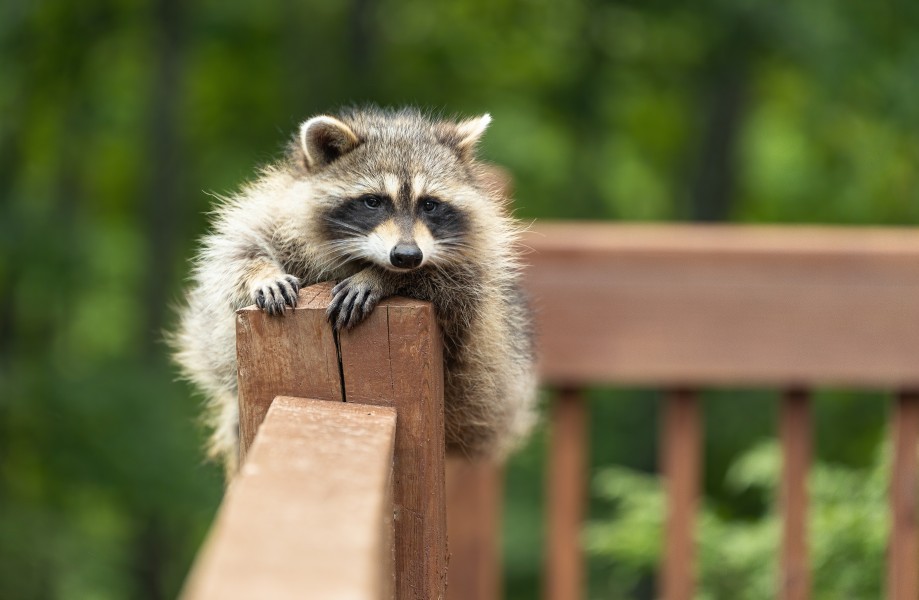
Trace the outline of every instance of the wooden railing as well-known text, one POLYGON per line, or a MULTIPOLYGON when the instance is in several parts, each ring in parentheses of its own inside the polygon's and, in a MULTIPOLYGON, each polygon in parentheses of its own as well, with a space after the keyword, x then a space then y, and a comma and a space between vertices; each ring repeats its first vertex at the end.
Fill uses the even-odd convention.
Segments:
POLYGON ((390 598, 392 587, 392 504, 390 496, 396 413, 392 408, 280 396, 272 404, 244 467, 230 488, 206 546, 186 587, 185 598, 241 599, 332 598, 390 598))
POLYGON ((668 390, 663 418, 660 454, 668 499, 664 557, 659 580, 659 597, 669 600, 691 599, 694 593, 694 516, 700 494, 702 433, 698 389, 722 386, 782 389, 780 436, 783 448, 781 573, 776 587, 779 598, 804 599, 810 594, 807 530, 807 476, 812 444, 809 390, 820 385, 893 391, 894 462, 890 495, 892 522, 888 556, 887 598, 915 600, 919 594, 919 530, 917 526, 917 435, 919 431, 919 296, 919 230, 569 224, 543 224, 525 239, 532 250, 527 282, 538 309, 543 381, 559 390, 552 409, 552 444, 548 482, 547 598, 559 600, 583 597, 583 569, 579 539, 585 495, 587 413, 581 390, 594 385, 646 386, 668 390))
MULTIPOLYGON (((668 516, 658 596, 670 600, 690 599, 694 592, 694 517, 700 493, 702 433, 698 390, 711 387, 769 387, 782 391, 780 429, 785 461, 782 489, 783 529, 778 597, 797 600, 809 597, 806 479, 812 444, 808 390, 821 385, 894 391, 894 453, 887 597, 898 600, 919 596, 916 445, 919 434, 919 261, 919 231, 899 230, 541 224, 527 235, 527 284, 537 310, 543 381, 558 391, 550 412, 552 439, 548 475, 549 523, 545 571, 547 599, 568 600, 584 597, 584 571, 579 540, 587 488, 587 410, 582 391, 596 385, 646 386, 668 390, 662 425, 661 465, 667 480, 668 516)), ((500 595, 496 538, 501 485, 498 468, 443 457, 441 346, 430 305, 400 298, 384 301, 364 324, 336 340, 324 319, 330 288, 322 284, 301 292, 300 307, 281 320, 247 308, 238 314, 238 346, 243 464, 186 588, 185 598, 390 598, 439 598, 489 600, 500 595)))
POLYGON ((253 308, 238 311, 237 343, 242 470, 230 486, 215 525, 190 578, 184 597, 189 599, 314 598, 390 598, 442 598, 446 585, 446 537, 442 343, 430 303, 396 298, 383 301, 361 327, 334 337, 324 313, 331 299, 331 286, 324 284, 301 290, 298 308, 279 320, 253 308), (309 415, 321 414, 329 420, 328 432, 309 415))

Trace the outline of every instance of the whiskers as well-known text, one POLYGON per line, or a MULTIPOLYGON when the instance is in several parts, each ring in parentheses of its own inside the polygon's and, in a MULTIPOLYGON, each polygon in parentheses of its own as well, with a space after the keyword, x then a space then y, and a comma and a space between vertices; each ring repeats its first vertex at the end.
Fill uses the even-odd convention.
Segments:
POLYGON ((448 265, 466 261, 469 255, 473 255, 476 251, 476 248, 461 236, 452 236, 448 237, 435 239, 434 250, 430 257, 430 265, 440 268, 444 265, 448 265))
POLYGON ((436 239, 436 244, 445 250, 466 252, 467 251, 474 251, 475 247, 462 236, 452 236, 450 237, 436 239))
POLYGON ((342 233, 349 233, 363 236, 367 233, 353 224, 325 215, 324 220, 342 231, 342 233))
POLYGON ((363 244, 361 240, 352 238, 344 238, 326 241, 315 246, 315 266, 321 273, 333 273, 349 262, 360 259, 363 253, 363 244))

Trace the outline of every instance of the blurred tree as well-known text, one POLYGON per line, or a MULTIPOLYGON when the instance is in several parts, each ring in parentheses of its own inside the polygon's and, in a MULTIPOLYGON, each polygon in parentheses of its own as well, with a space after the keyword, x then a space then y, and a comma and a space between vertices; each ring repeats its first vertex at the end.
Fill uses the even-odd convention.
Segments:
MULTIPOLYGON (((151 71, 152 93, 148 121, 148 138, 146 195, 140 209, 144 211, 146 229, 144 236, 154 251, 148 253, 144 292, 147 332, 158 332, 165 322, 167 294, 175 277, 173 259, 176 249, 176 232, 182 232, 183 212, 177 207, 183 195, 185 165, 181 140, 179 112, 184 86, 183 78, 185 34, 185 20, 184 3, 179 0, 153 0, 151 26, 153 63, 151 71)), ((146 336, 146 351, 153 353, 155 336, 146 336)))

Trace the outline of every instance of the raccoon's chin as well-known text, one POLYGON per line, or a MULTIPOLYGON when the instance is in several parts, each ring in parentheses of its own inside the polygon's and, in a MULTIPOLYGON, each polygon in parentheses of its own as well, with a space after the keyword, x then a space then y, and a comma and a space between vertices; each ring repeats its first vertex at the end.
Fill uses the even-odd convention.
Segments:
POLYGON ((428 264, 428 260, 419 265, 415 267, 405 268, 397 267, 391 264, 377 264, 381 267, 390 272, 400 274, 405 274, 413 272, 419 271, 428 264))
POLYGON ((421 270, 431 262, 426 259, 421 264, 415 267, 407 268, 401 268, 394 265, 390 262, 381 260, 378 256, 365 256, 360 257, 355 264, 360 264, 366 267, 370 267, 394 274, 405 274, 421 270))

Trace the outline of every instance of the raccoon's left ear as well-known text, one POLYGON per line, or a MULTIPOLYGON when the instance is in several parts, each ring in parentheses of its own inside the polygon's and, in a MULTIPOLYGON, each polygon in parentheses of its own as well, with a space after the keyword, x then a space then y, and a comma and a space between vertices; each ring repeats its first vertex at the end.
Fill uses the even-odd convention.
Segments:
POLYGON ((312 168, 325 165, 354 149, 360 141, 356 134, 344 123, 333 117, 322 115, 310 119, 303 123, 300 129, 300 143, 306 159, 307 167, 312 168))
POLYGON ((462 121, 447 128, 447 134, 442 141, 454 147, 462 159, 470 159, 474 154, 475 148, 493 118, 487 113, 480 116, 462 121))

